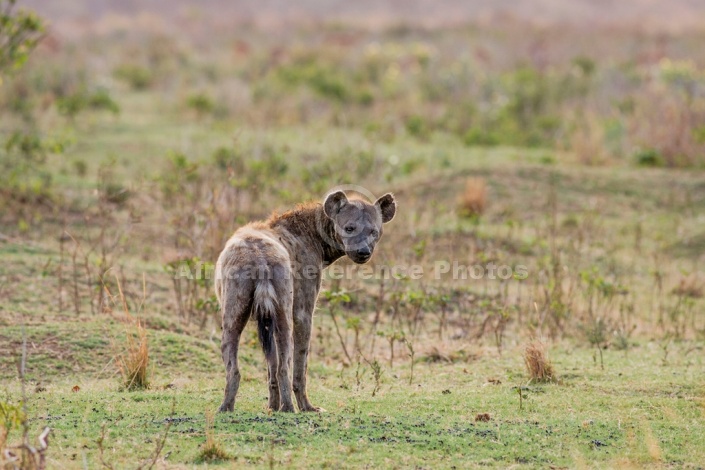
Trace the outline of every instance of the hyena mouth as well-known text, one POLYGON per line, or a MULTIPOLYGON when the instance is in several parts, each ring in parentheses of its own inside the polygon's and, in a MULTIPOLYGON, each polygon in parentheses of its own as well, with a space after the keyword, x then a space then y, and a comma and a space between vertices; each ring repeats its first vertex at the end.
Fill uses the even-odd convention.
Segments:
POLYGON ((372 256, 371 254, 369 255, 362 256, 356 255, 352 257, 351 257, 355 263, 362 264, 363 264, 370 260, 372 256))

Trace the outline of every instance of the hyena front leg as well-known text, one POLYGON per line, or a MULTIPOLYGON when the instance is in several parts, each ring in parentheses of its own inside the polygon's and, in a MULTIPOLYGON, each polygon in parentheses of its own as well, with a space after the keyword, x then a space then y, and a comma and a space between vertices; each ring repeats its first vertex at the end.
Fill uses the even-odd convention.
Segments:
POLYGON ((313 312, 318 292, 318 282, 314 283, 299 285, 300 289, 296 291, 294 302, 294 372, 293 389, 297 402, 300 411, 317 412, 321 411, 321 409, 312 405, 307 395, 307 364, 310 345, 313 312))
POLYGON ((294 352, 294 373, 293 390, 300 410, 310 412, 319 412, 321 409, 311 404, 307 395, 307 364, 310 342, 312 323, 312 317, 311 313, 302 313, 295 315, 294 352))

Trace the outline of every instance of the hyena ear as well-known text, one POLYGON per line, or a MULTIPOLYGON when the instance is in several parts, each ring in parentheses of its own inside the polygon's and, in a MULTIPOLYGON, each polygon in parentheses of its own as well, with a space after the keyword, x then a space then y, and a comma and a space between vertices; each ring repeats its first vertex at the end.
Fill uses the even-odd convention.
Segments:
POLYGON ((340 191, 335 191, 327 196, 324 203, 324 211, 327 217, 333 219, 339 212, 348 202, 348 200, 344 192, 340 191))
POLYGON ((387 223, 391 221, 394 217, 396 212, 396 202, 394 197, 390 192, 381 197, 375 202, 375 206, 380 210, 382 217, 382 222, 387 223))

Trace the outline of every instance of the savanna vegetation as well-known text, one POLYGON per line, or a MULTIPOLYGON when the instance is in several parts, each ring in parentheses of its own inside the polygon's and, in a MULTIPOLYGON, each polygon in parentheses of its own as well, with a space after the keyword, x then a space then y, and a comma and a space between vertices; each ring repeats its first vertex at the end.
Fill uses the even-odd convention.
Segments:
POLYGON ((513 17, 435 28, 406 24, 386 26, 334 23, 199 28, 157 29, 146 16, 132 22, 104 20, 95 28, 79 23, 53 25, 8 0, 0 2, 0 461, 7 468, 378 467, 701 467, 705 459, 705 277, 701 264, 705 241, 705 56, 703 31, 685 28, 676 33, 621 26, 536 25, 513 17), (210 274, 222 245, 237 227, 307 200, 319 200, 336 185, 357 185, 379 195, 391 189, 399 205, 370 265, 374 275, 348 261, 338 262, 345 275, 326 278, 319 301, 309 362, 309 396, 326 413, 289 415, 267 411, 266 365, 253 327, 247 327, 241 351, 242 382, 233 414, 215 414, 224 384, 218 308, 210 274))

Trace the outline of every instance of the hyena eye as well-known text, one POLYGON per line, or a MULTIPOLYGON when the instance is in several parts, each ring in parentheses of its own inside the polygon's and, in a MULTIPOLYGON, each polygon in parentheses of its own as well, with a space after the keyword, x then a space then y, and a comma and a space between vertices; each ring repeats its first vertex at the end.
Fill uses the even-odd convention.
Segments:
POLYGON ((379 232, 375 229, 373 229, 371 233, 371 234, 373 237, 377 237, 379 234, 379 232))
POLYGON ((345 227, 345 232, 349 234, 353 233, 355 229, 355 227, 353 226, 349 226, 345 227))

